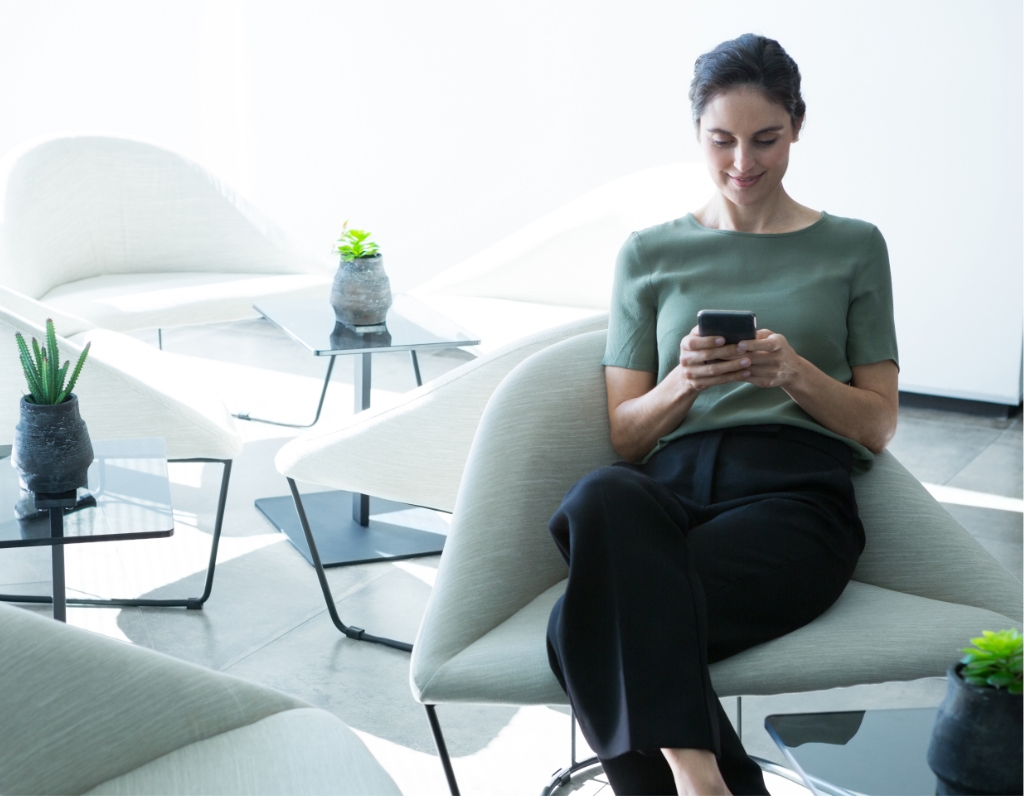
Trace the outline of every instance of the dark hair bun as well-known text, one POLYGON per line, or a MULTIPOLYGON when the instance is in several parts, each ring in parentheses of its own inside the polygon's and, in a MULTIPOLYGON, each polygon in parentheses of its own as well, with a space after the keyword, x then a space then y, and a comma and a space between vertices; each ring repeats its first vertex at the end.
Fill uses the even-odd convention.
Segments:
POLYGON ((769 100, 784 107, 795 125, 803 120, 806 108, 800 92, 801 77, 798 66, 777 41, 756 34, 748 33, 730 41, 723 42, 709 52, 702 55, 695 62, 694 75, 689 92, 694 124, 698 125, 708 103, 724 91, 743 86, 754 87, 764 92, 769 100))

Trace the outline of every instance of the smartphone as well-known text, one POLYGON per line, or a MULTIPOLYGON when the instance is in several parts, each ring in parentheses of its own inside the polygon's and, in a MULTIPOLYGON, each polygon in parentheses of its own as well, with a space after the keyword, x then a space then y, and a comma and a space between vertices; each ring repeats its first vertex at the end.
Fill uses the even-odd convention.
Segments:
POLYGON ((697 313, 699 336, 720 336, 724 338, 726 344, 735 344, 743 340, 756 339, 756 315, 750 311, 716 310, 705 309, 697 313))

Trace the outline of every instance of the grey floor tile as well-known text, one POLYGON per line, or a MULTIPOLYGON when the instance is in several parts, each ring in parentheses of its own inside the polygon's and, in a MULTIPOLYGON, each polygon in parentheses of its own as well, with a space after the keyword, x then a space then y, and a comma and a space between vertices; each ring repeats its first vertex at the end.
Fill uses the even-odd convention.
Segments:
POLYGON ((996 440, 982 451, 948 481, 947 485, 960 488, 1018 498, 1024 497, 1024 481, 1021 476, 1024 469, 1024 452, 1019 431, 1003 431, 996 440))
MULTIPOLYGON (((435 750, 423 707, 414 701, 408 685, 409 653, 344 638, 323 612, 228 668, 229 673, 292 693, 338 715, 351 726, 419 752, 433 754, 435 750)), ((456 757, 474 753, 492 741, 516 712, 516 708, 454 705, 439 706, 438 713, 451 754, 456 757)), ((358 604, 363 602, 369 626, 376 610, 368 604, 375 599, 397 606, 405 595, 417 602, 422 599, 420 585, 413 577, 399 573, 355 594, 339 606, 343 613, 356 617, 358 604)), ((396 621, 392 626, 397 633, 409 628, 410 622, 396 621)))
POLYGON ((979 539, 991 539, 1003 542, 1021 544, 1024 533, 1024 517, 1023 513, 950 504, 943 504, 944 508, 963 526, 974 536, 979 539))
MULTIPOLYGON (((286 540, 218 565, 211 597, 202 610, 142 608, 154 649, 215 669, 220 669, 266 645, 298 625, 326 610, 315 572, 286 540)), ((368 566, 331 570, 330 582, 336 596, 342 596, 386 573, 368 566)), ((200 594, 205 574, 197 573, 188 578, 154 591, 146 596, 161 597, 200 594)))
POLYGON ((1024 514, 1012 512, 948 504, 943 504, 947 511, 976 538, 979 542, 999 563, 1019 580, 1024 579, 1024 514))
POLYGON ((961 425, 918 417, 908 417, 901 411, 897 433, 888 448, 895 456, 915 477, 924 482, 944 484, 963 469, 996 440, 1000 436, 1001 430, 983 425, 961 425))

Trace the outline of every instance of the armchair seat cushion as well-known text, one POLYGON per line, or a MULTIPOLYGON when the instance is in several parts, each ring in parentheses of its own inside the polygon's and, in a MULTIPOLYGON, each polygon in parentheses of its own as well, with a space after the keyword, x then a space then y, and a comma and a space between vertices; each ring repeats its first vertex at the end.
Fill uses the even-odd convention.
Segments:
POLYGON ((505 345, 570 322, 607 314, 607 309, 474 296, 453 295, 415 294, 418 299, 474 334, 481 339, 480 345, 470 349, 479 354, 489 353, 505 345))
POLYGON ((182 272, 178 273, 147 273, 102 275, 61 284, 44 295, 38 300, 56 309, 85 319, 103 328, 121 331, 200 324, 260 317, 251 305, 263 297, 285 298, 320 297, 327 301, 333 276, 327 273, 274 275, 236 273, 182 272))
POLYGON ((89 794, 136 796, 179 794, 216 796, 220 794, 336 794, 340 796, 372 794, 400 794, 398 788, 358 737, 339 719, 326 711, 310 708, 298 708, 277 713, 250 724, 179 748, 129 772, 102 783, 90 790, 89 794))
MULTIPOLYGON (((852 684, 906 680, 943 675, 967 639, 986 629, 999 629, 1016 624, 1009 618, 988 610, 930 599, 852 581, 839 599, 827 612, 801 629, 711 665, 710 672, 718 696, 791 693, 840 687, 852 684)), ((567 699, 550 670, 546 650, 546 628, 551 608, 565 590, 564 580, 547 589, 519 611, 442 664, 427 678, 424 671, 411 683, 415 696, 424 703, 567 704, 567 699)))

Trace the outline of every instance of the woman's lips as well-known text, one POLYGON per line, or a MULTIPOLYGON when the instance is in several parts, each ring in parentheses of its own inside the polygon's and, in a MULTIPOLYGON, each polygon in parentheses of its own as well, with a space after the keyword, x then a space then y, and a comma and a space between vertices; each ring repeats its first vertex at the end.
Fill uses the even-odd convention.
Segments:
POLYGON ((756 184, 764 173, 750 177, 742 178, 729 175, 730 178, 737 187, 744 188, 750 187, 756 184))

